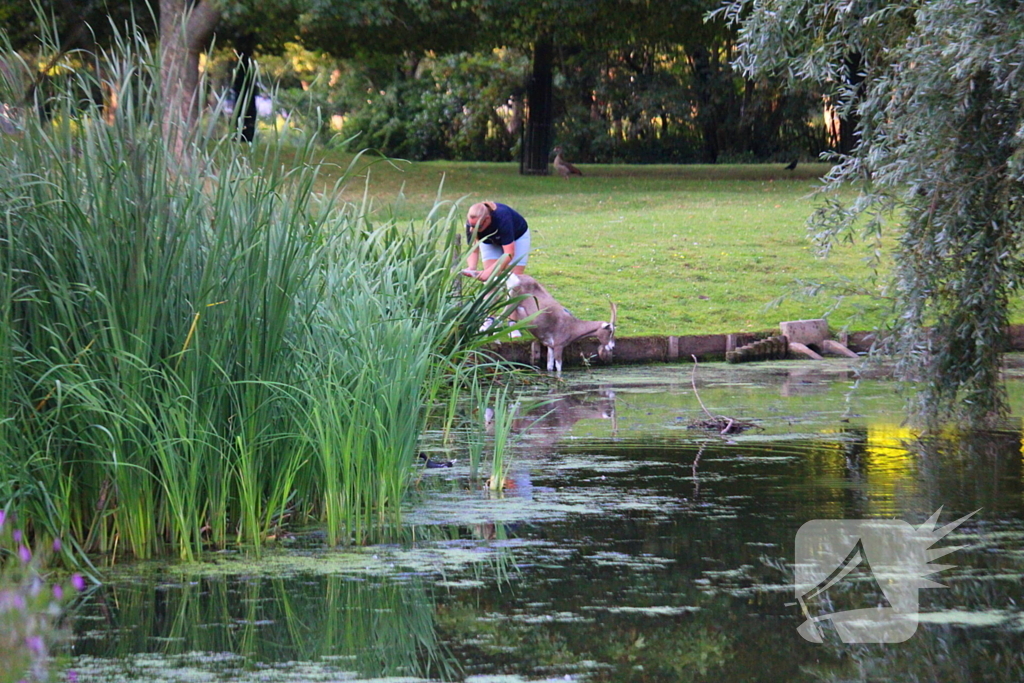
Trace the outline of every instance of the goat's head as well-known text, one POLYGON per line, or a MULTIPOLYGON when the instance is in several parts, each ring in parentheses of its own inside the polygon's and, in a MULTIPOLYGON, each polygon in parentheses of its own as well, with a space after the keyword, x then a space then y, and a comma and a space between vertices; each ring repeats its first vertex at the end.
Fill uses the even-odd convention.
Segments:
POLYGON ((615 341, 614 337, 617 314, 617 306, 611 302, 611 321, 602 325, 596 334, 599 341, 598 357, 603 362, 611 362, 615 341))

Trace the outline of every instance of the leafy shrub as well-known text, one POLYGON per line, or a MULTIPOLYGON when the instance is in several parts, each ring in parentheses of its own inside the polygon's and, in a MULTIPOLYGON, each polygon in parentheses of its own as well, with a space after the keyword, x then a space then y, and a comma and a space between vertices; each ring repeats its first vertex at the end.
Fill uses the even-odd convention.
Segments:
POLYGON ((514 132, 517 113, 509 101, 522 95, 522 75, 527 67, 525 57, 513 51, 497 51, 485 54, 464 53, 425 60, 412 75, 400 75, 378 89, 370 87, 352 95, 344 130, 345 137, 355 136, 353 145, 378 149, 390 155, 416 160, 445 158, 505 161, 511 160, 517 148, 518 138, 514 132))

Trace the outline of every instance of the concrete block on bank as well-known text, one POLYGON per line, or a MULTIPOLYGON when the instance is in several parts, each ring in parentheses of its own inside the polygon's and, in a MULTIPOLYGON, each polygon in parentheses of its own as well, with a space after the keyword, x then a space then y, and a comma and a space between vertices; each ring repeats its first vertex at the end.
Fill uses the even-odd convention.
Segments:
POLYGON ((791 344, 796 343, 808 346, 818 346, 821 342, 829 337, 828 325, 825 319, 809 319, 808 320, 786 321, 779 324, 781 334, 787 338, 791 344))
MULTIPOLYGON (((699 359, 709 356, 717 356, 724 357, 727 350, 728 335, 720 334, 718 335, 692 335, 679 338, 679 360, 685 362, 692 362, 691 356, 695 356, 699 359)), ((753 334, 739 333, 734 335, 736 344, 740 345, 748 343, 756 338, 753 334)))
POLYGON ((616 338, 613 353, 613 361, 621 363, 653 362, 666 362, 671 359, 669 337, 652 335, 634 337, 616 338))
POLYGON ((830 339, 826 339, 821 342, 824 351, 852 358, 858 358, 857 354, 849 349, 842 343, 838 341, 830 339))
POLYGON ((857 354, 846 347, 844 343, 830 338, 827 321, 823 319, 809 319, 803 320, 780 322, 780 330, 782 334, 789 342, 790 350, 815 360, 820 360, 824 352, 856 358, 857 354))
POLYGON ((790 342, 788 346, 789 350, 800 354, 813 360, 823 360, 823 356, 817 353, 814 349, 809 346, 799 342, 790 342))

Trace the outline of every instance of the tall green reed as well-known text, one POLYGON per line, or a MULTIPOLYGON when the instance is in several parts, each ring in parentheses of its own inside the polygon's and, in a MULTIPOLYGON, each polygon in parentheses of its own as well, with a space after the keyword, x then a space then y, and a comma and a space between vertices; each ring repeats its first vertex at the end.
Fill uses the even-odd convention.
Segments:
POLYGON ((439 278, 447 278, 449 270, 443 255, 432 261, 408 252, 419 231, 397 229, 390 224, 376 229, 366 223, 357 239, 344 240, 339 248, 377 266, 331 268, 327 297, 327 313, 311 330, 322 341, 316 345, 319 361, 305 365, 321 374, 307 381, 314 396, 310 438, 319 468, 317 484, 327 520, 329 541, 339 543, 343 532, 358 542, 365 540, 368 532, 384 523, 395 522, 412 473, 412 466, 432 391, 443 379, 443 369, 450 364, 438 358, 438 345, 453 335, 453 319, 435 315, 439 306, 429 303, 439 278))
POLYGON ((476 480, 480 465, 483 459, 488 433, 493 427, 493 403, 495 394, 498 390, 491 378, 486 375, 494 369, 484 365, 476 365, 465 375, 469 398, 468 413, 465 423, 465 439, 469 462, 471 479, 476 480))
MULTIPOLYGON (((340 202, 337 190, 321 192, 313 138, 301 141, 295 165, 282 164, 281 144, 273 139, 253 149, 239 146, 213 109, 191 132, 182 164, 162 137, 158 57, 139 36, 127 36, 108 53, 90 56, 94 69, 62 61, 47 106, 49 119, 23 115, 20 136, 0 136, 0 392, 6 410, 0 425, 0 500, 42 532, 72 538, 79 551, 147 557, 167 551, 192 560, 206 547, 234 542, 257 548, 280 520, 327 521, 333 542, 368 541, 399 509, 428 402, 474 342, 477 322, 496 296, 493 288, 464 299, 452 297, 455 207, 438 205, 418 226, 368 220, 369 207, 340 202), (91 96, 102 84, 118 90, 120 105, 109 124, 91 96)), ((15 101, 32 71, 0 69, 0 101, 15 101)), ((0 45, 7 65, 19 64, 11 47, 0 45)))
POLYGON ((500 490, 505 488, 506 478, 511 466, 511 454, 510 450, 513 424, 519 408, 519 401, 511 397, 511 388, 507 385, 495 393, 493 407, 493 446, 491 466, 491 475, 488 481, 490 490, 500 490))

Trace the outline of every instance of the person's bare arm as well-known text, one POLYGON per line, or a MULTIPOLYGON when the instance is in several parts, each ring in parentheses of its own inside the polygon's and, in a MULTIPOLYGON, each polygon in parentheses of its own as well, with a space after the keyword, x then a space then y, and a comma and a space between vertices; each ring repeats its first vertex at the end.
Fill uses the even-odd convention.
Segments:
POLYGON ((492 274, 499 274, 510 264, 514 261, 515 251, 515 243, 502 246, 504 254, 498 259, 488 268, 481 272, 478 279, 485 282, 492 274))
POLYGON ((479 263, 480 256, 479 247, 479 241, 477 241, 468 255, 466 261, 467 267, 461 271, 461 275, 478 279, 479 277, 479 271, 477 270, 479 263))

